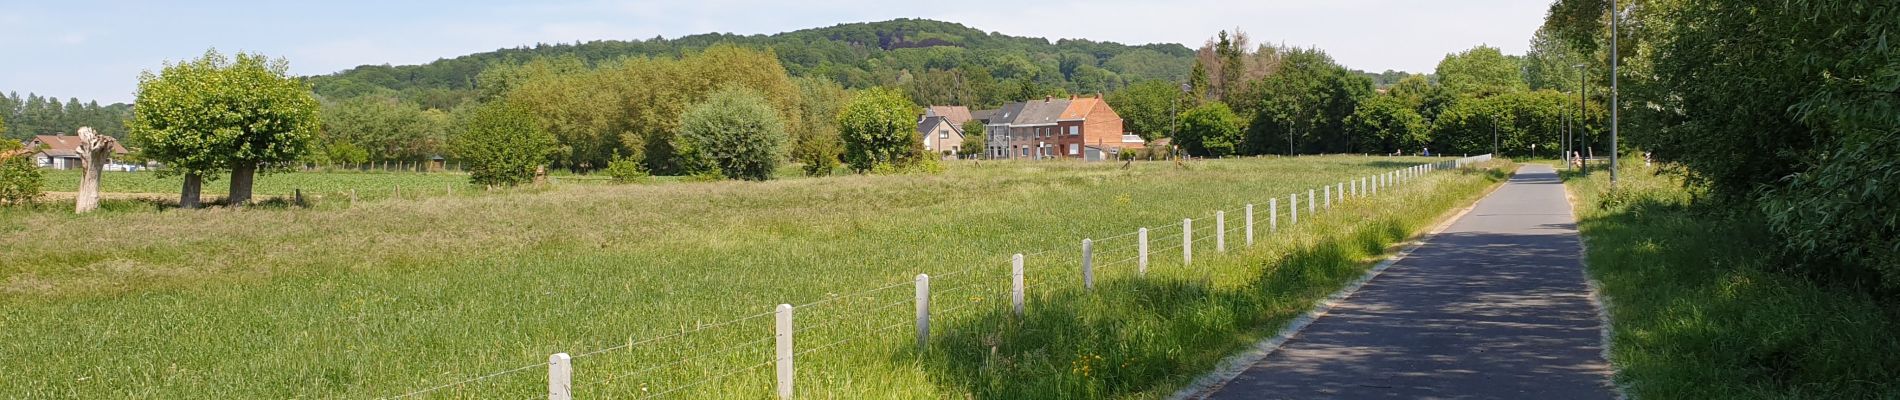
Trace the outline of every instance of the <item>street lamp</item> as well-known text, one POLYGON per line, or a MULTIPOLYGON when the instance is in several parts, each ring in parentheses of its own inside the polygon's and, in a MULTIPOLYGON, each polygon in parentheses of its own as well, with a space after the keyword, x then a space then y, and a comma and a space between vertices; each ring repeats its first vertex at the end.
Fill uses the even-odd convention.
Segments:
MULTIPOLYGON (((1577 124, 1572 139, 1576 141, 1575 146, 1572 146, 1569 150, 1577 153, 1577 157, 1581 158, 1584 141, 1583 139, 1584 127, 1583 123, 1587 120, 1587 68, 1586 64, 1581 63, 1573 65, 1579 72, 1579 107, 1577 115, 1577 124)), ((1579 162, 1583 172, 1587 173, 1588 168, 1586 163, 1579 162)), ((1569 157, 1569 153, 1566 153, 1565 157, 1569 157)))
POLYGON ((1619 103, 1618 99, 1619 91, 1617 84, 1618 68, 1619 62, 1617 43, 1617 25, 1620 25, 1618 19, 1627 19, 1627 15, 1635 9, 1635 3, 1621 10, 1616 10, 1616 2, 1612 0, 1610 4, 1612 14, 1610 19, 1611 31, 1611 48, 1612 52, 1610 61, 1612 86, 1610 108, 1612 116, 1610 128, 1611 132, 1610 161, 1610 182, 1613 190, 1618 180, 1617 160, 1618 142, 1618 125, 1619 103))

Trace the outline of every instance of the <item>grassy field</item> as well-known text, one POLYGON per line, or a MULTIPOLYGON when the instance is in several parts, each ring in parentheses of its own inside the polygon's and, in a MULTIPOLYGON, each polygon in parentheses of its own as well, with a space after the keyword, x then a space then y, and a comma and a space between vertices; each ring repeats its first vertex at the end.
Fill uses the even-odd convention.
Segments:
POLYGON ((653 185, 572 185, 543 190, 372 203, 352 208, 212 210, 88 214, 22 213, 0 220, 0 377, 0 394, 57 398, 317 398, 394 396, 437 387, 422 398, 544 397, 546 357, 557 352, 575 354, 575 393, 588 397, 760 398, 771 393, 771 308, 779 303, 797 304, 800 396, 824 398, 1152 398, 1164 396, 1353 278, 1390 246, 1502 179, 1497 171, 1446 172, 1340 205, 1286 228, 1286 195, 1432 160, 1426 158, 1304 157, 1134 164, 981 162, 957 164, 944 174, 653 185), (919 353, 910 334, 912 279, 917 273, 932 273, 934 340, 919 353), (1007 309, 1009 253, 1028 253, 1028 318, 1010 318, 1007 309), (1077 267, 1080 238, 1096 238, 1097 288, 1083 291, 1077 267), (1145 278, 1136 279, 1133 230, 1146 226, 1155 255, 1145 278), (1258 246, 1244 246, 1240 205, 1257 203, 1258 246), (1182 217, 1195 217, 1194 263, 1184 267, 1180 255, 1182 217), (1215 251, 1215 210, 1227 210, 1227 253, 1215 251), (1266 201, 1279 198, 1282 230, 1268 233, 1266 201))
POLYGON ((1609 192, 1606 173, 1570 179, 1592 276, 1601 282, 1613 328, 1611 360, 1618 370, 1618 379, 1632 397, 1661 399, 1900 398, 1900 324, 1900 316, 1861 292, 1822 286, 1778 269, 1773 243, 1763 221, 1749 215, 1690 201, 1695 191, 1682 188, 1677 178, 1657 175, 1635 160, 1625 162, 1618 192, 1609 192))

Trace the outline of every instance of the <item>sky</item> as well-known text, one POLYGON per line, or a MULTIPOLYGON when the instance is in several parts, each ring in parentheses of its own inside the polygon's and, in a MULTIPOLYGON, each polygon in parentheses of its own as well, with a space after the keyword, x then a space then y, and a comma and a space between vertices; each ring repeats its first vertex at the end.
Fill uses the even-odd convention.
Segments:
POLYGON ((225 53, 244 51, 289 59, 294 75, 319 75, 370 64, 417 64, 473 53, 533 44, 681 36, 710 32, 766 34, 845 23, 910 18, 936 19, 1015 36, 1086 39, 1130 44, 1179 43, 1195 48, 1221 30, 1238 28, 1257 42, 1321 48, 1347 67, 1371 71, 1430 72, 1445 55, 1482 44, 1500 48, 1507 54, 1522 54, 1550 4, 1542 0, 1180 0, 1176 1, 1072 0, 861 1, 819 0, 571 1, 418 0, 412 1, 176 1, 0 0, 0 91, 108 102, 132 102, 139 73, 216 48, 225 53))

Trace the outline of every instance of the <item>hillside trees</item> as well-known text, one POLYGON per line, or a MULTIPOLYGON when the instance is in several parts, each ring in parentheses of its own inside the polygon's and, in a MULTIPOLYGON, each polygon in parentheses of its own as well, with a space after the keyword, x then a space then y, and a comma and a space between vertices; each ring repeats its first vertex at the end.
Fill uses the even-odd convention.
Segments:
POLYGON ((762 95, 749 89, 731 87, 711 93, 707 99, 688 108, 682 116, 681 129, 676 146, 682 170, 689 174, 720 174, 727 178, 761 181, 770 179, 777 166, 784 157, 786 144, 789 140, 783 121, 778 113, 762 95))
POLYGON ((878 168, 895 168, 922 159, 920 143, 915 130, 916 117, 919 113, 919 107, 911 103, 897 90, 886 88, 873 88, 856 93, 844 106, 837 117, 842 140, 845 145, 844 160, 854 171, 865 172, 878 168))
POLYGON ((123 138, 126 134, 125 122, 131 116, 131 105, 120 103, 102 106, 96 101, 81 103, 75 97, 62 102, 58 97, 44 97, 30 92, 24 97, 15 91, 0 96, 0 119, 4 119, 0 126, 5 131, 0 137, 17 141, 24 141, 35 135, 70 134, 80 126, 94 127, 98 133, 117 138, 123 138))
POLYGON ((1179 87, 1180 84, 1167 81, 1150 80, 1136 83, 1123 90, 1108 94, 1107 100, 1124 120, 1125 129, 1149 140, 1166 137, 1172 132, 1178 113, 1198 104, 1189 102, 1186 97, 1192 95, 1184 93, 1179 87))
POLYGON ((232 172, 228 203, 237 206, 249 202, 253 178, 258 170, 298 159, 306 152, 319 127, 318 104, 307 85, 287 76, 288 63, 282 59, 270 60, 260 55, 237 53, 234 62, 212 49, 199 58, 167 65, 158 73, 141 73, 134 118, 128 125, 132 142, 150 159, 166 163, 165 172, 185 175, 181 196, 181 207, 198 207, 200 187, 205 176, 225 171, 232 172))
POLYGON ((1283 154, 1352 151, 1352 142, 1344 130, 1343 121, 1355 111, 1358 102, 1373 93, 1371 79, 1341 67, 1319 49, 1296 49, 1283 52, 1273 73, 1251 82, 1243 93, 1238 95, 1237 107, 1240 113, 1251 117, 1242 146, 1243 154, 1283 154))
POLYGON ((438 110, 423 110, 418 106, 392 97, 366 96, 328 104, 323 107, 319 157, 331 162, 400 161, 424 161, 443 152, 444 143, 452 122, 448 113, 438 110))

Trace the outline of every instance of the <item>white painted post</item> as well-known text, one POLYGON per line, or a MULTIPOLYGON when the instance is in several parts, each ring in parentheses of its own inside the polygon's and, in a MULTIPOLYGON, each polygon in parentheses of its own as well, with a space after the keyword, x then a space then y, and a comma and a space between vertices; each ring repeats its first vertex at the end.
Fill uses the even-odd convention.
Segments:
POLYGON ((775 337, 776 341, 776 356, 775 360, 777 387, 777 394, 780 399, 789 399, 793 397, 794 382, 793 323, 793 306, 786 304, 780 304, 776 309, 775 337))
POLYGON ((1145 273, 1147 269, 1149 260, 1149 252, 1148 229, 1144 227, 1138 230, 1139 249, 1138 262, 1138 276, 1145 277, 1145 273))
POLYGON ((1081 261, 1082 273, 1085 289, 1092 289, 1094 281, 1092 271, 1092 240, 1084 238, 1082 242, 1082 254, 1081 261))
POLYGON ((1024 257, 1021 253, 1017 253, 1012 258, 1012 294, 1011 292, 1014 313, 1019 317, 1024 316, 1024 257))
POLYGON ((1309 215, 1315 214, 1317 205, 1315 193, 1317 192, 1313 189, 1309 189, 1307 206, 1309 215))
POLYGON ((548 400, 572 400, 571 386, 572 372, 571 357, 566 353, 555 353, 549 357, 548 384, 548 400))
POLYGON ((1245 204, 1245 224, 1246 246, 1251 247, 1254 243, 1254 221, 1253 204, 1245 204))
POLYGON ((1353 197, 1360 197, 1361 195, 1360 190, 1357 179, 1348 180, 1349 184, 1349 188, 1353 197))
POLYGON ((1333 197, 1332 189, 1332 185, 1324 185, 1323 188, 1323 201, 1324 209, 1330 209, 1333 197))
POLYGON ((1289 225, 1297 225, 1298 219, 1298 198, 1297 193, 1290 195, 1289 212, 1289 225))
POLYGON ((1277 232, 1277 220, 1278 214, 1277 209, 1277 198, 1269 200, 1269 232, 1277 232))
POLYGON ((1335 193, 1338 195, 1339 199, 1342 203, 1346 200, 1345 183, 1341 182, 1336 184, 1336 188, 1335 193))
POLYGON ((1216 248, 1217 252, 1225 252, 1225 224, 1224 211, 1217 211, 1216 217, 1217 221, 1216 230, 1216 248))
POLYGON ((926 274, 920 274, 915 277, 916 339, 919 352, 927 349, 930 327, 930 277, 926 274))
POLYGON ((1193 242, 1192 225, 1192 219, 1183 219, 1183 247, 1182 245, 1183 253, 1184 266, 1191 265, 1192 257, 1193 242))

